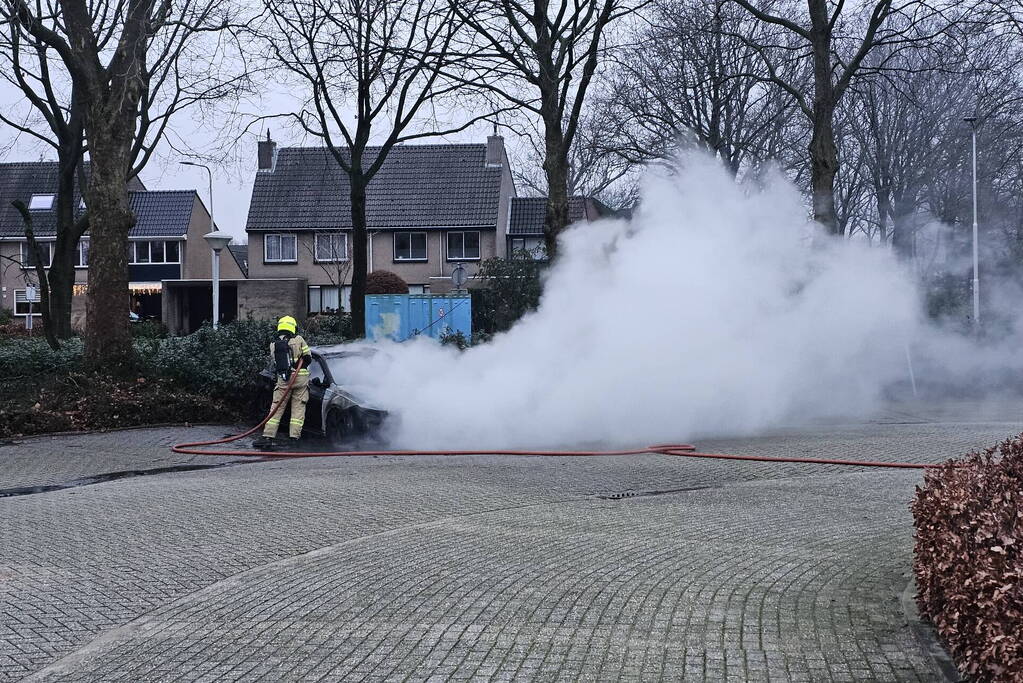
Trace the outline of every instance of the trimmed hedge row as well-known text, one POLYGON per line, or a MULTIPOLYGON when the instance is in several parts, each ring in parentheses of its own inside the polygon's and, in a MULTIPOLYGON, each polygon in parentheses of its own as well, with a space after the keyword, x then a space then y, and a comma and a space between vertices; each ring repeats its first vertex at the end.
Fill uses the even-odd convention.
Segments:
POLYGON ((0 377, 7 379, 33 376, 40 373, 63 374, 79 368, 83 349, 82 340, 75 338, 68 340, 59 351, 52 350, 42 336, 30 337, 0 337, 0 377))
MULTIPOLYGON (((208 324, 189 336, 165 338, 139 336, 134 341, 140 364, 140 374, 149 378, 167 380, 179 386, 208 396, 236 401, 248 400, 257 384, 257 375, 269 362, 269 346, 274 336, 275 324, 269 321, 245 320, 223 325, 215 332, 208 324)), ((61 375, 81 370, 82 342, 77 338, 67 340, 58 351, 51 350, 43 338, 0 338, 0 377, 9 379, 39 375, 61 375)), ((335 344, 344 341, 344 335, 327 329, 305 337, 310 344, 335 344)))
POLYGON ((1009 683, 1023 681, 1023 434, 980 453, 970 453, 965 459, 951 461, 926 473, 924 486, 918 488, 912 507, 916 529, 914 568, 918 590, 917 601, 921 614, 931 621, 963 672, 975 680, 1009 683))

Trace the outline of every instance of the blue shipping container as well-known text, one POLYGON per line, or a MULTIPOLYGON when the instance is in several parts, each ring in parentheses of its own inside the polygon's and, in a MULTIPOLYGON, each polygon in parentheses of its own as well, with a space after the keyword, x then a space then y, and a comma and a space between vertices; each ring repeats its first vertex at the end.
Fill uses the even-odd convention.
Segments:
POLYGON ((467 338, 471 338, 471 300, 468 294, 448 295, 415 294, 411 295, 367 295, 365 313, 367 338, 374 341, 387 338, 399 343, 420 335, 439 338, 446 332, 461 332, 467 338))

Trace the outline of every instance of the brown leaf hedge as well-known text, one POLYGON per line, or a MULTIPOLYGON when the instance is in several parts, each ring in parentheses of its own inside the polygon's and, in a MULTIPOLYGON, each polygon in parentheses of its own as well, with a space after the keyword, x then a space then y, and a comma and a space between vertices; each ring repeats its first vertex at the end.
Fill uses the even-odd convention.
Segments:
POLYGON ((917 602, 922 615, 931 621, 962 672, 975 681, 1023 682, 1023 434, 982 452, 976 452, 927 471, 923 487, 918 487, 912 509, 916 526, 914 568, 918 590, 917 602))

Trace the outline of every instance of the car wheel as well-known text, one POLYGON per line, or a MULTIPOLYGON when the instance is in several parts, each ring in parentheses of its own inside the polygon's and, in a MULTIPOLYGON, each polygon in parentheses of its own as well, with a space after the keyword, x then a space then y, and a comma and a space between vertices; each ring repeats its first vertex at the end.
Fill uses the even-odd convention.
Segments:
POLYGON ((325 428, 326 435, 332 445, 339 448, 350 442, 356 435, 356 423, 354 413, 350 410, 333 409, 328 412, 326 430, 325 428))

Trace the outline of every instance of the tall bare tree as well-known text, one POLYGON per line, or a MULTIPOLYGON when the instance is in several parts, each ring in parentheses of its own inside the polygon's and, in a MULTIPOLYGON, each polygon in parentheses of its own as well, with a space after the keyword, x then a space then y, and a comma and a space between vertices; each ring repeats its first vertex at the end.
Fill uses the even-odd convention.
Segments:
MULTIPOLYGON (((648 19, 629 48, 623 50, 610 75, 609 119, 617 124, 608 144, 616 144, 619 154, 636 163, 670 160, 678 146, 700 148, 718 157, 733 175, 776 157, 782 146, 790 143, 785 134, 794 110, 789 97, 768 82, 770 74, 757 52, 748 42, 766 43, 766 30, 743 10, 723 0, 657 0, 647 13, 648 19)), ((806 71, 797 63, 785 63, 785 48, 761 48, 793 83, 806 71)))
POLYGON ((474 78, 476 85, 492 90, 516 106, 538 117, 543 127, 544 153, 543 165, 548 189, 546 247, 550 258, 556 258, 557 237, 568 224, 569 155, 580 126, 586 96, 608 44, 607 29, 615 22, 632 13, 642 4, 642 0, 579 0, 551 3, 545 0, 449 0, 457 18, 473 30, 475 36, 461 49, 477 58, 480 67, 492 71, 487 78, 474 78))
MULTIPOLYGON (((0 36, 0 63, 7 67, 0 70, 0 76, 24 97, 24 107, 10 106, 0 110, 0 123, 51 148, 57 156, 56 192, 54 202, 54 233, 49 270, 37 265, 41 320, 51 345, 58 346, 58 339, 71 337, 71 308, 78 243, 88 226, 87 215, 81 215, 76 206, 76 179, 83 185, 84 120, 82 104, 57 57, 45 44, 26 31, 16 17, 9 16, 10 6, 1 5, 0 20, 4 20, 3 32, 0 36)), ((22 211, 29 250, 41 255, 28 210, 22 211)), ((46 18, 52 29, 56 16, 46 18)))
MULTIPOLYGON (((187 107, 221 97, 235 88, 243 74, 224 63, 232 54, 225 32, 241 23, 233 4, 219 0, 131 0, 115 3, 91 3, 84 0, 52 0, 30 4, 24 0, 3 0, 4 17, 57 57, 81 109, 89 160, 89 178, 85 196, 89 214, 90 247, 85 354, 88 365, 112 367, 132 365, 133 353, 126 312, 128 300, 127 236, 135 220, 129 204, 128 182, 150 158, 175 113, 187 107)), ((52 67, 46 81, 55 82, 52 67)))
POLYGON ((463 70, 452 48, 459 26, 453 10, 445 0, 264 0, 269 21, 258 30, 261 40, 268 46, 276 67, 298 82, 305 91, 302 106, 291 115, 305 132, 321 140, 349 180, 353 240, 351 304, 354 334, 364 335, 364 299, 367 271, 367 190, 395 144, 462 131, 491 114, 462 116, 456 123, 443 123, 437 115, 460 91, 461 83, 445 75, 463 70))
POLYGON ((761 22, 777 29, 778 41, 749 41, 759 53, 769 73, 768 79, 790 95, 809 122, 811 133, 809 145, 810 186, 814 218, 834 235, 841 231, 835 204, 835 182, 839 167, 839 154, 835 139, 835 111, 872 50, 881 45, 924 44, 934 36, 928 29, 920 29, 941 12, 922 0, 897 3, 892 0, 870 0, 858 14, 859 6, 848 5, 842 0, 805 0, 805 9, 801 11, 799 2, 789 1, 780 5, 752 0, 728 0, 743 8, 761 22), (789 51, 807 60, 812 71, 812 85, 809 90, 786 76, 769 47, 779 42, 789 46, 789 51))

